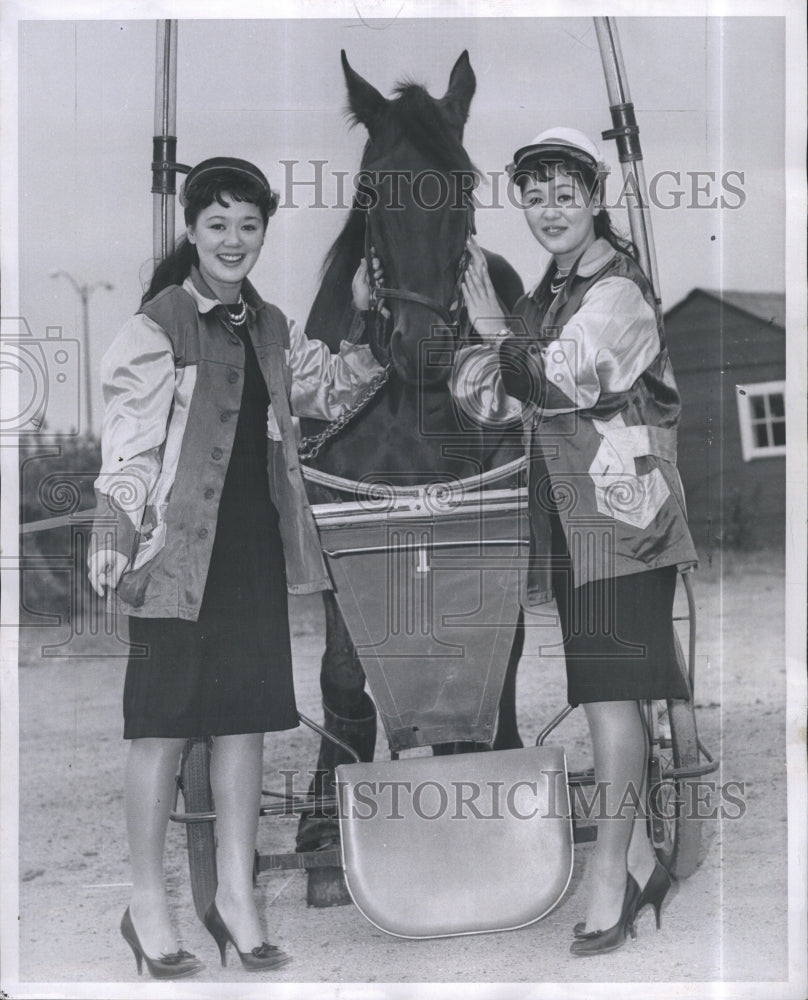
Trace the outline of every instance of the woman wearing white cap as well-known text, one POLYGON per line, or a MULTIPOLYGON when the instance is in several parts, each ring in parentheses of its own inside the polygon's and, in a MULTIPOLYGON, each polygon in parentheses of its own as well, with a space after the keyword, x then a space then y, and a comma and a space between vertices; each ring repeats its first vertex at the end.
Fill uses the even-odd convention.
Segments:
MULTIPOLYGON (((191 169, 180 197, 185 210, 186 233, 173 253, 157 267, 138 311, 110 346, 102 366, 106 406, 102 434, 102 468, 96 484, 98 509, 89 559, 89 577, 96 592, 113 591, 117 608, 129 617, 131 648, 124 689, 124 738, 130 741, 124 794, 134 888, 120 928, 141 973, 143 960, 154 979, 176 979, 199 973, 203 964, 178 944, 169 916, 162 866, 165 834, 180 753, 187 737, 212 736, 211 779, 217 814, 217 893, 204 918, 225 965, 227 944, 233 944, 246 971, 279 969, 289 956, 264 940, 253 894, 253 862, 261 793, 263 733, 297 727, 286 594, 331 589, 300 471, 292 413, 332 420, 349 407, 380 368, 366 346, 346 344, 336 356, 260 297, 246 278, 258 260, 277 200, 261 170, 245 160, 217 156, 191 169)), ((355 278, 355 295, 368 295, 363 268, 355 278)))
POLYGON ((459 351, 452 388, 461 405, 480 420, 508 420, 521 412, 528 442, 532 566, 529 576, 529 601, 536 604, 555 596, 563 632, 569 703, 584 705, 593 742, 596 778, 604 797, 591 873, 586 920, 576 925, 572 953, 583 957, 620 948, 642 907, 653 905, 657 919, 671 879, 655 859, 643 812, 630 804, 643 802, 648 740, 638 701, 690 696, 677 664, 672 625, 672 605, 678 565, 696 563, 676 463, 676 432, 681 407, 653 294, 630 243, 615 234, 603 202, 606 171, 597 147, 583 132, 554 127, 517 151, 509 171, 520 192, 528 228, 552 259, 539 283, 506 318, 490 283, 483 255, 474 244, 463 290, 470 317, 483 344, 459 351))

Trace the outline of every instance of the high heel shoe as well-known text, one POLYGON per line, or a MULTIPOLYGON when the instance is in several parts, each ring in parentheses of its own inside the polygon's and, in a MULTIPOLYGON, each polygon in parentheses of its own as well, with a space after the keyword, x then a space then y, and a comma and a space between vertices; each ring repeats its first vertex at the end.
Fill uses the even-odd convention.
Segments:
POLYGON ((154 959, 146 955, 140 943, 131 918, 130 910, 127 906, 119 928, 124 939, 130 946, 135 956, 138 974, 142 976, 142 963, 144 959, 151 976, 156 979, 175 979, 188 977, 204 970, 204 965, 195 956, 181 949, 172 953, 163 953, 160 958, 154 959))
POLYGON ((627 878, 626 890, 620 914, 617 923, 608 929, 582 933, 577 936, 570 948, 571 953, 578 957, 585 957, 607 953, 618 949, 625 943, 627 932, 636 939, 636 932, 634 928, 634 918, 640 890, 636 880, 629 874, 627 878))
POLYGON ((661 925, 661 907, 664 899, 672 886, 672 877, 665 867, 658 861, 656 861, 654 870, 640 893, 636 903, 635 918, 646 905, 651 905, 654 909, 657 931, 661 925))
MULTIPOLYGON (((650 905, 654 907, 657 931, 661 926, 661 906, 672 885, 672 877, 665 867, 657 860, 651 875, 639 895, 636 904, 634 915, 634 920, 646 905, 650 905)), ((580 938, 586 935, 586 921, 580 921, 573 926, 573 933, 576 938, 580 938)))
POLYGON ((241 961, 243 968, 248 971, 258 971, 278 968, 291 961, 291 957, 277 947, 265 942, 248 952, 241 952, 238 948, 234 938, 222 919, 214 900, 210 905, 204 916, 203 923, 216 942, 220 952, 222 966, 226 968, 226 949, 228 943, 232 943, 241 961))

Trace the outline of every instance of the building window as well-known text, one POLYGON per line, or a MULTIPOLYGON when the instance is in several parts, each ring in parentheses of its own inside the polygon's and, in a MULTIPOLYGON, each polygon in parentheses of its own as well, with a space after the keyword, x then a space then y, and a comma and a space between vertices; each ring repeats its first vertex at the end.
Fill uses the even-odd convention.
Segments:
POLYGON ((744 461, 785 454, 786 448, 785 405, 784 397, 785 387, 784 381, 737 385, 736 390, 743 457, 744 461))

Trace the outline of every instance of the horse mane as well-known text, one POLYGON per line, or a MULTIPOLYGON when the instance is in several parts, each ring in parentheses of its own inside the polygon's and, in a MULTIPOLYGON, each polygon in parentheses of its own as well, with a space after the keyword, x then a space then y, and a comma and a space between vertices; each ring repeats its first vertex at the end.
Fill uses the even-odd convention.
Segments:
MULTIPOLYGON (((385 115, 397 134, 403 134, 434 169, 450 174, 454 172, 472 174, 476 182, 480 175, 462 144, 462 135, 450 126, 440 104, 422 85, 409 80, 404 80, 395 85, 393 98, 386 104, 385 115)), ((351 281, 364 253, 365 212, 354 199, 347 220, 326 255, 320 272, 321 284, 307 320, 305 330, 307 336, 323 340, 335 351, 351 323, 351 281)), ((367 165, 372 143, 368 139, 363 152, 360 169, 367 165)), ((346 115, 351 125, 361 124, 354 112, 349 108, 346 115)))

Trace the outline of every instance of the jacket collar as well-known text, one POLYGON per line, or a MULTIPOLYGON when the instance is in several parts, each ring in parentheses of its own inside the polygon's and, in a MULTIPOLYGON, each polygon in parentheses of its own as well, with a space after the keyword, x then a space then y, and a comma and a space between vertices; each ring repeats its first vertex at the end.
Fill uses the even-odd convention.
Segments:
MULTIPOLYGON (((192 297, 200 313, 207 313, 217 306, 222 304, 203 279, 197 267, 193 266, 189 275, 184 281, 182 286, 192 297)), ((242 295, 249 310, 254 313, 263 308, 265 304, 250 282, 245 279, 242 285, 242 295)))

